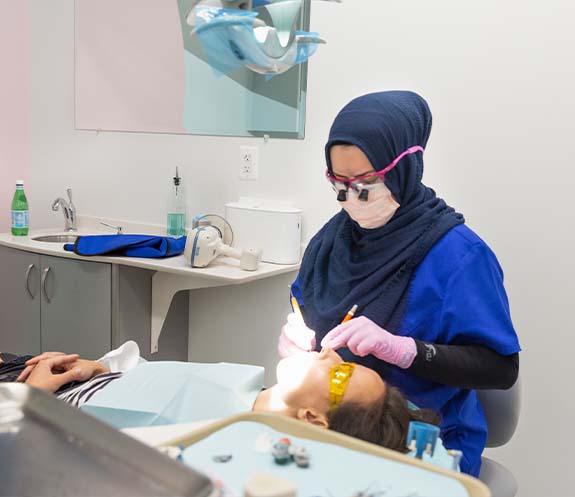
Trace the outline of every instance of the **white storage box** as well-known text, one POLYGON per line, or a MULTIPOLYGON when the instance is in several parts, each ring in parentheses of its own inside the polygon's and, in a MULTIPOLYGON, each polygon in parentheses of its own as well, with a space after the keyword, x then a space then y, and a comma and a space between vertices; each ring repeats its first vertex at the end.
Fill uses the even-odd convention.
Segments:
POLYGON ((301 251, 301 228, 302 210, 285 203, 268 200, 248 198, 240 198, 239 202, 225 204, 225 216, 234 231, 234 239, 233 246, 239 249, 252 248, 262 248, 262 261, 279 264, 295 264, 300 261, 301 251))

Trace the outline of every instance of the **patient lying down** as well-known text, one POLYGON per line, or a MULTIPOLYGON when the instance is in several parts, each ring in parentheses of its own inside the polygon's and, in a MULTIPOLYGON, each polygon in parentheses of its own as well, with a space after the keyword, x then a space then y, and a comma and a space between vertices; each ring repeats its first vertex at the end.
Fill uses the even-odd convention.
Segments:
MULTIPOLYGON (((118 367, 106 367, 106 361, 91 361, 80 359, 77 355, 52 352, 31 359, 27 357, 14 357, 0 365, 0 381, 24 381, 30 386, 54 393, 60 398, 121 428, 114 417, 108 415, 111 405, 123 413, 138 409, 149 400, 158 404, 153 408, 160 413, 181 411, 163 423, 193 421, 252 410, 273 412, 352 436, 402 452, 406 452, 405 442, 410 421, 416 420, 437 424, 439 420, 432 411, 411 409, 399 390, 385 383, 374 371, 360 365, 348 366, 333 349, 325 349, 321 352, 304 353, 283 359, 277 366, 277 384, 263 390, 263 368, 243 365, 164 362, 136 362, 125 371, 114 371, 118 367), (229 400, 224 399, 226 392, 232 392, 229 400)), ((152 417, 132 417, 128 426, 154 424, 161 424, 158 416, 152 417)))

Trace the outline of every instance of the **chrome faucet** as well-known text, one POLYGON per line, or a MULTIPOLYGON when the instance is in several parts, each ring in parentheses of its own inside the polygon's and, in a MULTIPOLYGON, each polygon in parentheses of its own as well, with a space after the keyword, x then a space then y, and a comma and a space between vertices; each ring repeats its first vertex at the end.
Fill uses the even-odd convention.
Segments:
POLYGON ((67 193, 69 201, 67 201, 61 197, 57 198, 52 205, 52 211, 58 211, 61 206, 65 221, 65 231, 70 232, 77 231, 76 224, 76 209, 72 201, 72 190, 68 187, 67 193))

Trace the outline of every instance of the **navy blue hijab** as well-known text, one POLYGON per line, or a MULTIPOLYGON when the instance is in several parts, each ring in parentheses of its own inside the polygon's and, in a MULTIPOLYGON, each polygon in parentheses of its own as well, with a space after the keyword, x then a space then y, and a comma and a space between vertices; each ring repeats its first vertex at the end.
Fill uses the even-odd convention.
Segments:
MULTIPOLYGON (((358 304, 357 315, 364 315, 394 334, 398 332, 412 275, 433 245, 448 231, 457 225, 464 223, 464 218, 437 196, 433 190, 422 184, 423 160, 421 151, 405 156, 385 177, 385 182, 400 206, 392 219, 383 227, 376 229, 363 229, 343 210, 333 217, 311 240, 304 255, 299 275, 299 285, 302 291, 306 324, 317 332, 319 342, 326 333, 340 322, 353 304, 358 304)), ((337 144, 350 144, 359 147, 378 171, 383 169, 408 148, 419 145, 425 148, 431 131, 432 117, 426 101, 415 93, 403 91, 390 91, 365 95, 353 100, 342 109, 333 123, 325 150, 328 168, 331 173, 330 148, 337 144)))

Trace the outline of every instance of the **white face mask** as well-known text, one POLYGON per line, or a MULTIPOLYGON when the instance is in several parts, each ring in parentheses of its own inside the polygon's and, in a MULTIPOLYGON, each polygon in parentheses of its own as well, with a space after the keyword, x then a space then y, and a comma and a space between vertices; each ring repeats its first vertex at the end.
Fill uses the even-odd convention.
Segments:
POLYGON ((345 202, 339 202, 340 206, 348 213, 350 217, 358 223, 362 228, 369 229, 374 229, 382 227, 388 223, 400 206, 393 197, 390 190, 386 187, 384 183, 379 183, 374 185, 370 185, 368 197, 366 201, 359 200, 357 191, 348 190, 347 199, 345 202))

